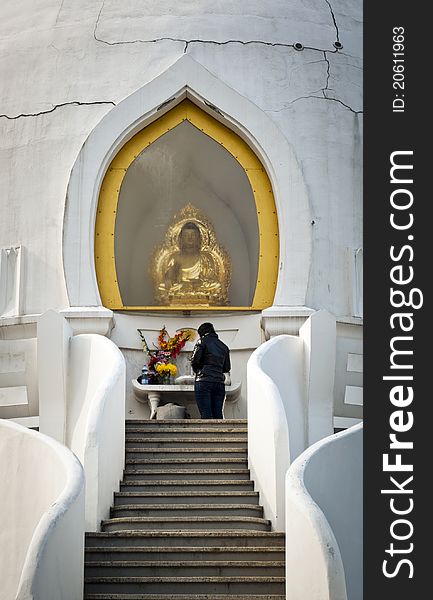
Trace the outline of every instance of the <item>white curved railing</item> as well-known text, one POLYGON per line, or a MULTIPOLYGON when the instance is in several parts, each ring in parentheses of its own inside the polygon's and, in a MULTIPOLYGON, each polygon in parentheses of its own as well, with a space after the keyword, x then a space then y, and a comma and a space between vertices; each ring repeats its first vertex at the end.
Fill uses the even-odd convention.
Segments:
POLYGON ((51 438, 11 422, 0 419, 0 480, 3 484, 0 499, 0 600, 58 600, 62 598, 70 600, 81 600, 83 591, 84 517, 84 475, 82 467, 72 452, 51 438))
POLYGON ((288 597, 298 600, 362 600, 362 423, 341 433, 327 437, 310 447, 291 465, 286 478, 286 574, 288 597))
POLYGON ((249 466, 256 482, 267 517, 271 520, 274 530, 285 531, 284 481, 286 472, 291 462, 312 443, 331 434, 333 430, 333 386, 334 382, 336 337, 335 318, 325 311, 321 310, 312 314, 299 330, 299 336, 283 335, 273 337, 254 351, 247 364, 249 466))
POLYGON ((283 335, 274 338, 259 347, 250 357, 247 367, 248 395, 248 433, 249 465, 252 476, 260 493, 261 502, 264 507, 266 516, 270 519, 275 530, 284 532, 285 526, 284 482, 286 472, 291 462, 305 448, 305 422, 303 402, 303 341, 298 337, 283 335))
POLYGON ((101 520, 108 517, 114 491, 118 490, 124 466, 125 430, 125 363, 123 355, 115 344, 103 336, 94 334, 83 334, 72 337, 69 358, 68 408, 66 434, 66 444, 78 456, 84 467, 86 478, 86 531, 95 531, 99 529, 101 520))

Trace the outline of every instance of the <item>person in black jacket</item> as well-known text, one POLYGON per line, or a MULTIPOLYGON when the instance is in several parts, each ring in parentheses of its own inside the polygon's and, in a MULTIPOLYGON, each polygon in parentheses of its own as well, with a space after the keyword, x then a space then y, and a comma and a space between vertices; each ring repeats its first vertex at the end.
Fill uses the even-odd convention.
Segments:
POLYGON ((229 373, 231 368, 229 348, 218 337, 212 323, 203 323, 197 330, 200 337, 194 348, 191 359, 192 368, 195 374, 195 398, 202 419, 223 419, 222 411, 225 395, 225 373, 229 373))

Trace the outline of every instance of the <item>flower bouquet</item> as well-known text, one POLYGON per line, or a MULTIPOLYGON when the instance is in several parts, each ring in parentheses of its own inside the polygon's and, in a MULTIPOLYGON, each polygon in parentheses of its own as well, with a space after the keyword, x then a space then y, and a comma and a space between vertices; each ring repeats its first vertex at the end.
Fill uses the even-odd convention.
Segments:
POLYGON ((155 368, 156 372, 161 378, 163 383, 169 384, 172 378, 176 376, 177 372, 177 366, 172 363, 158 363, 155 368))
POLYGON ((150 349, 140 329, 137 330, 141 338, 144 350, 148 356, 148 384, 164 384, 169 383, 172 378, 176 376, 177 372, 177 368, 173 361, 175 360, 186 343, 192 336, 193 332, 186 329, 181 331, 170 337, 164 324, 158 335, 158 344, 154 349, 150 349))

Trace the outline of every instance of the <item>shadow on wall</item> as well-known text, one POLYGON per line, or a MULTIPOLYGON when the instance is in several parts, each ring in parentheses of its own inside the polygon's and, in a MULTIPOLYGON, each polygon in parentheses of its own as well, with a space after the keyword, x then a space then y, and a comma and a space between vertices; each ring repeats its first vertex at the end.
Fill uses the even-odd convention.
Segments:
POLYGON ((117 491, 122 475, 124 463, 125 381, 125 361, 118 347, 106 337, 95 334, 72 335, 72 330, 64 317, 55 311, 49 310, 38 321, 38 363, 40 431, 54 438, 71 449, 82 463, 86 476, 86 531, 98 531, 101 520, 108 517, 113 492, 117 491))
POLYGON ((273 528, 278 531, 285 531, 284 479, 288 468, 295 458, 314 442, 333 433, 333 394, 335 363, 336 331, 335 318, 325 311, 318 311, 311 315, 301 328, 298 336, 279 335, 264 343, 252 354, 247 366, 249 467, 260 493, 266 516, 272 521, 273 528))
POLYGON ((363 499, 362 480, 363 476, 362 461, 362 423, 343 432, 319 441, 301 455, 288 470, 286 481, 286 540, 297 540, 294 544, 288 543, 286 549, 286 569, 291 594, 300 600, 308 600, 319 597, 323 600, 343 599, 363 600, 363 559, 362 530, 363 499))
POLYGON ((30 598, 46 599, 65 598, 72 600, 81 600, 83 584, 84 526, 84 471, 74 454, 53 439, 11 422, 0 420, 0 480, 8 483, 3 488, 0 497, 0 528, 2 542, 0 546, 0 600, 26 600, 30 598))
POLYGON ((21 315, 21 282, 23 262, 23 246, 13 246, 6 248, 0 248, 0 317, 9 317, 21 315))

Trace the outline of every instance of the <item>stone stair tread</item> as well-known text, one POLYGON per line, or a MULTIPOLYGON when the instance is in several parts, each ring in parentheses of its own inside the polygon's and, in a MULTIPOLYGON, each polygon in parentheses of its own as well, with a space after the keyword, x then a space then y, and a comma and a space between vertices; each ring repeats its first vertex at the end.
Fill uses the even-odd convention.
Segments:
POLYGON ((90 593, 85 595, 85 600, 287 600, 285 595, 264 595, 248 594, 249 595, 204 594, 133 594, 90 593))
POLYGON ((87 584, 100 582, 109 583, 139 583, 143 584, 150 583, 164 582, 171 583, 195 583, 199 582, 218 583, 285 583, 285 577, 271 576, 234 576, 220 577, 216 576, 192 577, 170 577, 166 576, 156 577, 141 577, 137 576, 127 577, 110 577, 106 576, 96 577, 85 577, 84 582, 87 584))
POLYGON ((244 474, 249 473, 249 469, 187 469, 179 470, 167 469, 160 471, 155 470, 139 469, 130 469, 123 472, 128 475, 137 474, 144 474, 142 475, 151 474, 153 475, 159 472, 166 474, 172 473, 197 474, 211 473, 220 474, 244 474))
POLYGON ((281 532, 245 529, 239 530, 231 528, 226 529, 209 529, 205 531, 190 529, 178 530, 174 529, 168 530, 125 529, 112 531, 86 532, 86 548, 100 546, 108 549, 112 547, 136 547, 142 549, 151 549, 161 547, 177 547, 182 546, 187 547, 212 548, 216 546, 228 549, 241 546, 247 550, 250 547, 274 547, 284 551, 285 545, 285 534, 281 532))
POLYGON ((126 434, 135 433, 151 432, 152 433, 186 433, 191 436, 193 432, 218 434, 216 433, 231 433, 229 432, 243 433, 247 434, 247 428, 234 427, 203 427, 191 429, 183 428, 170 427, 166 427, 162 426, 157 428, 157 431, 155 431, 156 428, 151 426, 147 428, 145 427, 130 427, 126 430, 126 434))
POLYGON ((103 567, 112 566, 117 568, 124 567, 168 567, 172 568, 179 567, 193 567, 212 566, 221 567, 225 566, 234 567, 268 567, 284 567, 285 563, 284 561, 234 561, 230 560, 226 561, 180 561, 176 560, 156 561, 151 561, 136 560, 132 561, 118 561, 114 562, 110 561, 87 561, 84 566, 97 567, 103 567))
MULTIPOLYGON (((163 491, 157 493, 158 497, 211 497, 239 496, 240 497, 258 497, 260 492, 252 491, 167 491, 163 491)), ((156 492, 142 492, 115 492, 113 497, 129 497, 133 498, 140 497, 154 497, 156 492)))
POLYGON ((169 444, 174 442, 189 443, 187 442, 198 443, 242 443, 246 443, 247 439, 229 437, 225 437, 217 436, 208 438, 204 437, 199 438, 195 437, 191 438, 187 437, 174 438, 160 438, 153 436, 148 440, 144 439, 144 441, 142 437, 131 436, 127 436, 126 439, 127 442, 135 442, 133 441, 141 442, 145 441, 151 443, 165 443, 169 444))
MULTIPOLYGON (((141 553, 145 552, 160 553, 192 553, 196 552, 207 553, 219 553, 223 554, 227 552, 227 547, 215 546, 209 546, 205 547, 197 546, 146 546, 142 547, 134 546, 95 546, 86 548, 86 553, 110 552, 117 553, 141 553)), ((235 553, 237 552, 242 553, 248 552, 255 553, 271 552, 280 553, 284 552, 284 547, 272 546, 267 547, 259 546, 244 547, 240 546, 230 547, 230 552, 235 553)))
POLYGON ((233 522, 238 522, 267 524, 270 526, 271 522, 267 519, 256 517, 245 517, 241 516, 237 517, 223 516, 215 516, 197 517, 190 516, 186 517, 178 516, 173 517, 116 517, 111 519, 107 519, 102 521, 103 526, 108 524, 134 522, 139 523, 152 523, 162 522, 173 523, 177 522, 182 523, 189 523, 193 522, 198 523, 219 523, 224 522, 228 523, 233 522))
POLYGON ((195 485, 199 486, 212 485, 219 485, 222 487, 226 485, 250 485, 255 482, 252 480, 216 480, 210 479, 208 480, 143 480, 138 480, 123 482, 121 482, 121 485, 126 486, 143 485, 154 486, 159 484, 166 485, 180 486, 185 485, 195 485))
POLYGON ((226 511, 232 512, 234 517, 240 513, 246 513, 253 517, 263 515, 263 507, 257 504, 196 504, 192 503, 188 504, 177 504, 173 503, 161 504, 150 504, 142 503, 140 504, 122 504, 111 507, 110 517, 117 518, 118 513, 133 513, 128 516, 134 518, 139 517, 144 513, 150 518, 163 519, 165 514, 172 514, 174 519, 178 513, 184 513, 185 517, 192 516, 197 512, 206 513, 202 516, 211 515, 223 516, 226 511), (147 513, 160 512, 159 517, 147 513))
POLYGON ((154 459, 150 458, 132 459, 133 458, 126 459, 125 464, 181 464, 204 463, 208 464, 211 463, 240 463, 247 464, 248 460, 247 459, 232 457, 207 457, 205 458, 162 458, 154 459))
POLYGON ((228 529, 224 530, 202 532, 196 531, 170 531, 166 532, 158 531, 127 531, 123 532, 119 531, 111 532, 86 532, 86 538, 96 538, 137 537, 185 537, 189 538, 200 537, 205 533, 207 537, 230 537, 234 538, 239 537, 252 537, 257 538, 261 537, 285 540, 285 533, 272 531, 266 532, 262 531, 258 532, 245 530, 241 532, 228 529))
POLYGON ((216 469, 202 470, 204 469, 196 469, 186 470, 179 468, 175 470, 171 469, 161 469, 161 466, 153 466, 149 469, 141 470, 134 468, 137 465, 133 465, 133 468, 125 470, 122 479, 122 483, 127 483, 136 480, 146 481, 163 480, 199 480, 210 479, 251 481, 250 471, 247 469, 236 469, 232 470, 216 469))
MULTIPOLYGON (((247 419, 210 419, 206 421, 206 425, 204 426, 209 426, 211 424, 222 424, 228 426, 231 424, 242 424, 247 425, 247 419)), ((126 426, 133 424, 138 424, 153 425, 157 426, 161 424, 161 420, 137 419, 128 419, 124 421, 126 426)), ((187 424, 185 425, 196 424, 203 425, 203 419, 169 419, 170 423, 175 424, 187 424)))
POLYGON ((148 594, 123 594, 101 593, 92 593, 84 595, 86 600, 286 600, 286 595, 271 595, 267 594, 263 595, 250 594, 246 595, 218 594, 148 594))
POLYGON ((111 507, 112 511, 123 510, 151 510, 155 509, 162 510, 183 510, 206 509, 212 510, 225 509, 235 509, 233 508, 245 509, 261 511, 263 509, 261 506, 252 504, 213 504, 209 503, 203 504, 196 504, 192 503, 186 504, 176 504, 169 503, 165 504, 124 504, 111 507))
POLYGON ((220 448, 216 449, 212 448, 205 448, 201 447, 195 448, 163 448, 159 447, 139 448, 133 448, 126 448, 125 450, 126 454, 135 452, 144 453, 187 453, 191 454, 204 453, 219 453, 223 454, 232 452, 245 453, 248 451, 246 449, 238 448, 220 448))

